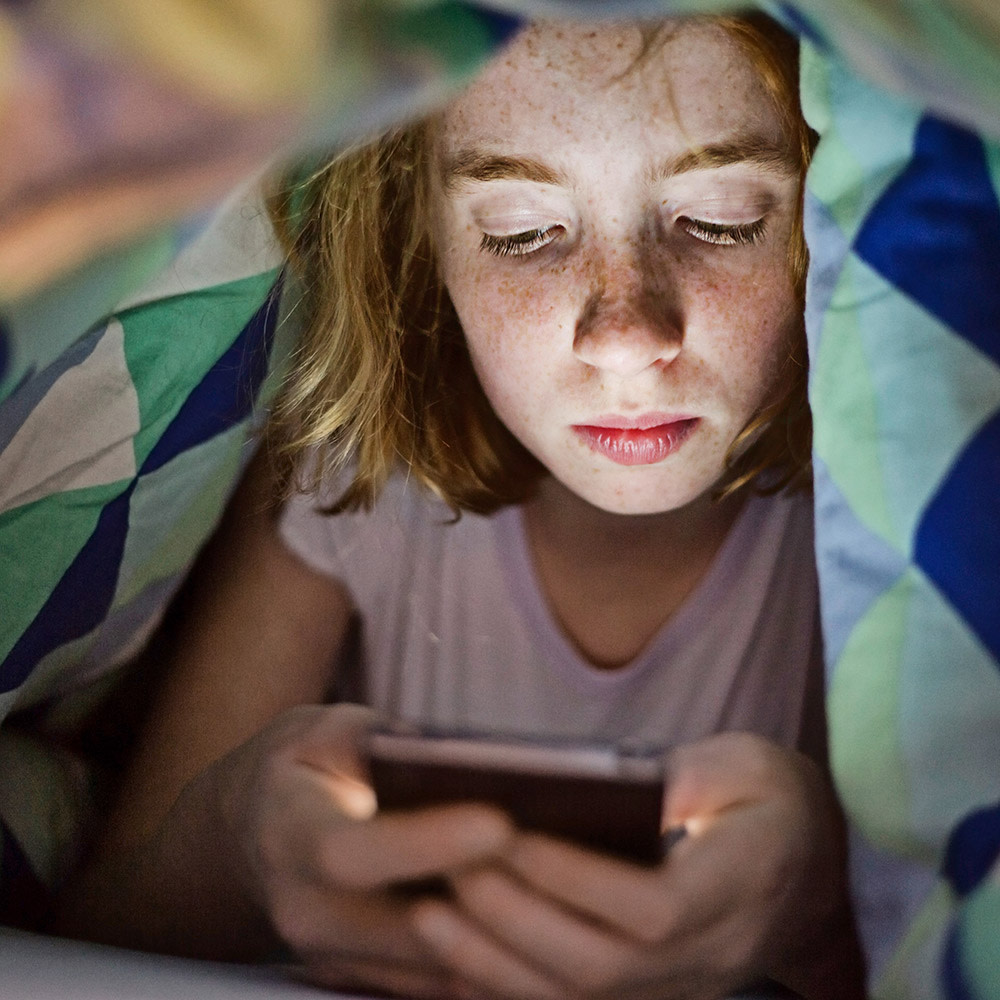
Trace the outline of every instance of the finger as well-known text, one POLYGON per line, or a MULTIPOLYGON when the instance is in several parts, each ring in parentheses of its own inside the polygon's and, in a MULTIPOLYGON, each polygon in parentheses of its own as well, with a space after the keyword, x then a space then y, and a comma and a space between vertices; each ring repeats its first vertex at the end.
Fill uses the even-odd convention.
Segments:
POLYGON ((522 834, 513 839, 504 856, 504 864, 528 885, 562 905, 627 936, 643 941, 658 941, 672 936, 692 901, 679 891, 672 893, 666 887, 670 858, 651 868, 634 864, 539 834, 522 834))
POLYGON ((619 991, 644 976, 648 957, 634 939, 627 939, 606 927, 595 924, 539 895, 508 875, 495 869, 476 869, 452 880, 456 903, 493 936, 530 965, 590 996, 619 991))
POLYGON ((332 706, 306 706, 299 710, 309 721, 295 747, 295 759, 300 763, 321 771, 335 772, 363 785, 370 786, 366 750, 368 734, 375 720, 375 713, 366 706, 351 704, 340 704, 332 706))
POLYGON ((337 811, 352 820, 368 820, 377 812, 377 799, 373 788, 347 771, 343 771, 333 767, 328 767, 312 776, 323 794, 327 796, 337 811))
POLYGON ((522 960, 460 913, 454 906, 435 900, 425 900, 414 905, 412 912, 415 930, 446 965, 460 977, 479 987, 487 996, 512 1000, 567 1000, 569 994, 565 986, 545 975, 522 960))
POLYGON ((749 733, 724 733, 674 749, 666 757, 666 787, 664 807, 664 827, 685 826, 689 832, 696 832, 730 809, 769 798, 794 786, 818 778, 819 768, 804 755, 775 745, 763 738, 749 733))
MULTIPOLYGON (((700 845, 685 841, 681 857, 668 859, 658 869, 648 870, 607 859, 539 837, 525 837, 516 850, 519 871, 532 876, 534 887, 584 919, 573 927, 549 919, 549 915, 538 908, 534 917, 521 917, 528 925, 516 930, 512 905, 492 887, 498 898, 460 896, 458 901, 495 934, 528 960, 567 978, 583 994, 594 997, 664 998, 715 997, 724 995, 758 974, 761 928, 766 924, 743 896, 739 867, 746 859, 722 858, 714 848, 700 856, 700 845)), ((456 882, 469 888, 478 874, 469 873, 456 882)))
POLYGON ((595 924, 531 892, 499 870, 486 869, 468 872, 453 880, 456 903, 492 936, 529 965, 566 985, 567 991, 587 997, 638 1000, 685 1000, 700 997, 717 997, 727 993, 743 979, 742 969, 718 953, 718 936, 688 922, 686 913, 680 914, 679 933, 666 941, 645 941, 618 933, 605 925, 595 924))
POLYGON ((263 795, 268 801, 288 783, 306 783, 308 791, 321 802, 325 800, 340 814, 355 819, 369 818, 375 811, 375 795, 371 787, 362 750, 373 715, 369 709, 353 705, 324 706, 302 705, 284 712, 255 740, 260 756, 259 767, 268 786, 263 795))
POLYGON ((321 964, 328 955, 349 956, 360 959, 373 956, 397 964, 441 968, 433 954, 413 930, 409 911, 410 903, 389 893, 366 893, 328 892, 313 885, 287 894, 272 904, 271 920, 281 939, 299 956, 321 964))
POLYGON ((511 822, 501 811, 485 805, 463 803, 412 811, 378 814, 368 822, 339 826, 322 848, 322 864, 330 879, 339 885, 358 890, 377 888, 395 883, 454 871, 497 855, 504 849, 513 832, 511 822))

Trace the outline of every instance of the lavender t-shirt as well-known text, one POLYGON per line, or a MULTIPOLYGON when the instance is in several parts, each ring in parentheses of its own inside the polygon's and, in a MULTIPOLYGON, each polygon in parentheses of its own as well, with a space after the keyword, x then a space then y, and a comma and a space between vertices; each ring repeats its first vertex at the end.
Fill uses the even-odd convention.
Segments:
POLYGON ((615 670, 594 668, 568 642, 550 611, 532 561, 520 507, 508 507, 491 516, 465 514, 455 523, 448 508, 418 485, 396 475, 371 511, 325 516, 314 509, 334 496, 292 498, 283 513, 280 530, 285 542, 307 565, 342 582, 351 593, 361 620, 361 656, 366 701, 378 709, 424 724, 500 733, 673 745, 724 730, 750 730, 785 745, 823 754, 822 672, 810 498, 804 494, 749 498, 703 579, 635 660, 615 670))

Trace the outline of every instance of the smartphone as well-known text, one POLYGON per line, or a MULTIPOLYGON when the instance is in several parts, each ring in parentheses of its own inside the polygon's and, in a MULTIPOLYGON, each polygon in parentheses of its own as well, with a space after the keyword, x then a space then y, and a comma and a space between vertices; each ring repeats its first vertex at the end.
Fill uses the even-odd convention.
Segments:
POLYGON ((503 808, 519 826, 574 841, 585 846, 649 866, 661 861, 665 847, 660 828, 664 787, 663 750, 631 749, 602 744, 568 744, 421 729, 387 726, 371 731, 368 750, 372 781, 380 809, 407 809, 463 801, 485 801, 503 808))

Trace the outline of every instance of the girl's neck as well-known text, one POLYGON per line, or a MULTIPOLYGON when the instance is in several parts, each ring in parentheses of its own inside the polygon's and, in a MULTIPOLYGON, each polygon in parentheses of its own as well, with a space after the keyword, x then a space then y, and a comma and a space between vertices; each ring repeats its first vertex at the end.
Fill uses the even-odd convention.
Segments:
POLYGON ((588 504, 552 477, 544 478, 535 497, 525 505, 524 518, 529 547, 540 584, 555 618, 581 655, 594 665, 612 670, 633 661, 672 616, 704 576, 743 506, 742 494, 716 503, 705 496, 678 510, 649 515, 614 515, 588 504))

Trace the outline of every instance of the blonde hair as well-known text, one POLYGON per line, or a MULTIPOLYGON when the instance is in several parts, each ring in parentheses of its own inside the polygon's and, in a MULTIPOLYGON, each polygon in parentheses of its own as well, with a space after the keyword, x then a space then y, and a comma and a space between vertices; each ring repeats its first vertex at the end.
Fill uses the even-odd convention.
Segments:
MULTIPOLYGON (((496 416, 476 377, 458 319, 437 270, 429 216, 434 116, 391 131, 369 144, 340 154, 302 180, 287 179, 271 200, 270 211, 287 253, 292 278, 301 286, 304 330, 289 377, 276 403, 272 426, 289 470, 305 450, 315 450, 310 480, 298 486, 314 491, 329 474, 350 466, 352 479, 331 511, 371 506, 391 473, 400 466, 458 511, 486 512, 527 499, 545 470, 496 416)), ((808 480, 811 430, 807 400, 804 331, 789 351, 784 391, 751 421, 731 446, 720 496, 751 483, 769 490, 808 480)), ((812 145, 798 106, 797 43, 768 18, 705 18, 723 27, 748 54, 781 114, 788 142, 805 171, 812 145)), ((788 264, 801 298, 807 259, 799 220, 788 264)), ((647 31, 640 61, 654 42, 647 31)))

